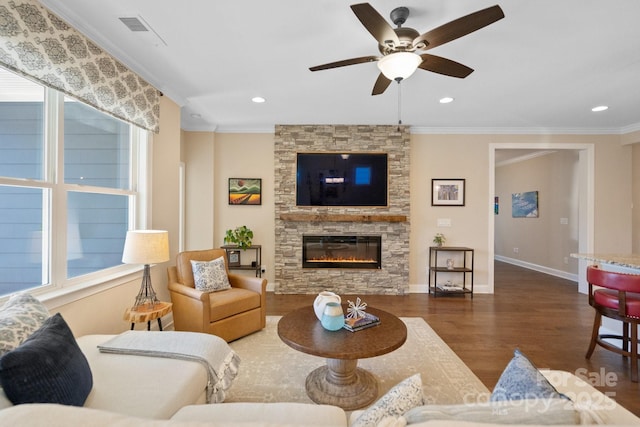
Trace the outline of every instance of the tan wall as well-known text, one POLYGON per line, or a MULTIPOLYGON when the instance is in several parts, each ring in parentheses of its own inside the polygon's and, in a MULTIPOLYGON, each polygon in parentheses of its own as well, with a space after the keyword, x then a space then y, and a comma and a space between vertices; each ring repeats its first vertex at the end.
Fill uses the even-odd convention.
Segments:
POLYGON ((486 285, 488 280, 487 228, 488 214, 488 169, 489 165, 488 144, 492 139, 486 136, 449 135, 411 135, 410 185, 411 189, 410 285, 423 285, 427 283, 428 250, 436 233, 444 233, 447 246, 466 246, 475 249, 474 283, 486 285), (431 179, 465 179, 465 207, 431 206, 431 179), (451 227, 437 227, 438 219, 451 219, 451 227))
POLYGON ((183 132, 182 150, 185 167, 185 250, 206 249, 216 246, 214 239, 214 204, 213 199, 214 187, 214 147, 216 136, 211 132, 183 132))
POLYGON ((632 253, 640 253, 640 131, 636 131, 623 135, 622 136, 622 143, 631 146, 632 154, 632 205, 635 209, 632 209, 632 221, 633 225, 632 230, 632 253))
MULTIPOLYGON (((154 135, 152 150, 152 228, 169 230, 171 260, 173 260, 177 252, 178 230, 178 182, 180 151, 180 111, 178 106, 165 96, 161 100, 160 134, 154 135)), ((129 282, 105 291, 50 310, 61 313, 76 336, 80 336, 92 333, 118 333, 128 329, 130 325, 122 319, 125 309, 131 306, 140 287, 142 275, 141 271, 129 282)), ((170 300, 167 288, 166 268, 172 261, 157 265, 151 268, 152 284, 160 299, 166 301, 170 300)))
MULTIPOLYGON (((275 235, 275 211, 273 195, 274 191, 274 134, 216 134, 215 145, 214 179, 215 183, 214 194, 214 246, 224 245, 223 240, 226 230, 245 225, 254 231, 253 243, 262 245, 262 265, 266 266, 267 272, 264 276, 270 283, 274 283, 274 263, 273 259, 275 235), (257 206, 228 205, 228 178, 262 178, 262 204, 257 206)), ((292 182, 292 192, 295 187, 292 182)))
POLYGON ((632 220, 633 224, 632 235, 632 253, 640 253, 640 143, 636 143, 630 147, 632 147, 632 190, 633 194, 632 199, 633 206, 632 213, 632 220))
POLYGON ((595 187, 595 252, 604 253, 630 253, 632 249, 632 166, 631 145, 621 145, 618 136, 608 138, 600 137, 601 141, 596 144, 595 187))

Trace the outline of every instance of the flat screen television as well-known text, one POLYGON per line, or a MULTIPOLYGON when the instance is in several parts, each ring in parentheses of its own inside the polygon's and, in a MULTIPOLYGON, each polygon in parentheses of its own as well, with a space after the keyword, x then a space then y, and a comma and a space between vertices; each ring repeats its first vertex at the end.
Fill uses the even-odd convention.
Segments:
POLYGON ((386 153, 297 153, 296 188, 296 205, 301 206, 388 206, 388 161, 386 153))

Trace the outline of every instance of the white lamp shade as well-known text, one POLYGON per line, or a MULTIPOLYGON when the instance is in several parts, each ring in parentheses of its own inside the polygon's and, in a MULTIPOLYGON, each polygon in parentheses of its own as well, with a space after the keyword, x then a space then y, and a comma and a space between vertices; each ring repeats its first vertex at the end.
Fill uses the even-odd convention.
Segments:
POLYGON ((169 253, 168 232, 164 230, 134 230, 127 232, 123 253, 122 262, 128 264, 154 264, 169 261, 169 253))
POLYGON ((377 65, 381 72, 390 80, 403 79, 410 77, 421 63, 423 59, 418 55, 411 52, 395 52, 387 55, 378 60, 377 65))

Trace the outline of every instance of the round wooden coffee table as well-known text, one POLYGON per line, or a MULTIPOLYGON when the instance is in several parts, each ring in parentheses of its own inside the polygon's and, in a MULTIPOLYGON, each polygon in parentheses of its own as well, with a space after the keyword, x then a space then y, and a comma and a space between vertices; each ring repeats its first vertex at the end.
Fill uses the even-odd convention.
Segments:
POLYGON ((402 346, 406 340, 407 334, 406 325, 397 317, 384 311, 370 307, 366 311, 379 317, 382 322, 377 326, 354 332, 343 329, 336 331, 325 330, 316 316, 311 305, 291 312, 281 318, 278 324, 278 334, 282 341, 294 349, 309 354, 326 358, 326 365, 311 372, 306 379, 306 390, 309 397, 316 403, 336 405, 348 411, 364 407, 376 400, 378 392, 377 382, 374 376, 366 370, 357 367, 358 359, 379 356, 390 352, 402 346))

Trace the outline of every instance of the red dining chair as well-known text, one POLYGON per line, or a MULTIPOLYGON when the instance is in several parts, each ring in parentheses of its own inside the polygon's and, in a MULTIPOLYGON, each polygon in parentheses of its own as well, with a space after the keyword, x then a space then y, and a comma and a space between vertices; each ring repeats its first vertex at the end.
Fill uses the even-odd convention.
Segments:
POLYGON ((589 288, 589 304, 596 310, 591 340, 586 356, 589 360, 597 344, 606 349, 631 358, 631 378, 632 382, 638 382, 638 323, 640 323, 640 274, 629 274, 602 270, 596 266, 587 266, 587 280, 589 288), (602 316, 622 321, 622 335, 600 334, 599 330, 602 316), (606 339, 614 339, 621 340, 621 346, 619 347, 606 341, 606 339))

